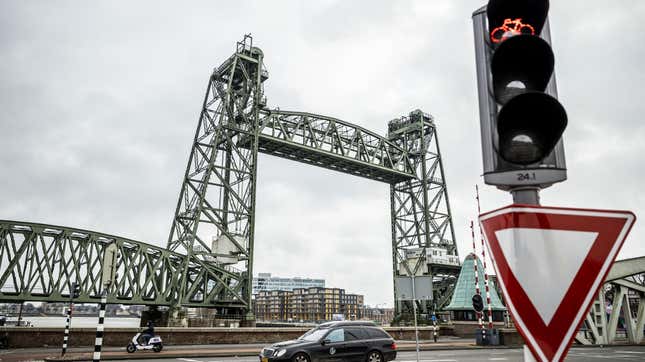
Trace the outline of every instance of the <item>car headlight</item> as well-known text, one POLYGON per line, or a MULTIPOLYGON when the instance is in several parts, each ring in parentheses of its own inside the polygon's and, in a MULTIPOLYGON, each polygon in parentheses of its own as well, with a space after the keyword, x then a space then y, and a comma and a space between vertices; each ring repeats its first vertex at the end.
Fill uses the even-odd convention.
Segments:
POLYGON ((279 349, 276 353, 276 357, 280 357, 284 355, 287 351, 286 349, 282 348, 283 349, 279 349))

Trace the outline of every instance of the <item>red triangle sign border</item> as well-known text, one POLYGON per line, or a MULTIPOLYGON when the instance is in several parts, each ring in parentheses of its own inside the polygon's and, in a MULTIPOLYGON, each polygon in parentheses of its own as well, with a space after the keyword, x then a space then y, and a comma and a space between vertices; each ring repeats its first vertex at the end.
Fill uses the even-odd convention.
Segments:
POLYGON ((536 358, 542 361, 563 360, 570 346, 571 341, 589 308, 598 289, 604 280, 635 220, 634 214, 628 211, 598 210, 566 208, 514 204, 480 215, 479 219, 491 258, 508 306, 520 333, 536 358), (519 227, 528 228, 575 231, 593 231, 599 233, 584 261, 569 287, 549 324, 545 325, 527 294, 510 269, 495 233, 500 230, 519 227), (522 306, 521 313, 515 306, 522 306))

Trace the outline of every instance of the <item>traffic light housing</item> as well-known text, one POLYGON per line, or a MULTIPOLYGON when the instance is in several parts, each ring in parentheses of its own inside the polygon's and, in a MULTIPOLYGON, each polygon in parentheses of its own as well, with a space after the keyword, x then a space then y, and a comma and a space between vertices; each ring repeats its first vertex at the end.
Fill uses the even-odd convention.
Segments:
POLYGON ((472 298, 472 302, 473 308, 476 312, 482 312, 484 308, 483 299, 481 295, 479 294, 474 294, 472 298))
POLYGON ((490 0, 487 5, 473 13, 483 156, 485 182, 505 190, 527 187, 544 188, 566 179, 566 168, 561 138, 567 124, 566 111, 557 99, 554 72, 554 56, 550 44, 550 36, 547 18, 549 4, 548 0, 490 0))
POLYGON ((72 285, 72 298, 79 298, 81 290, 80 284, 73 282, 72 285))

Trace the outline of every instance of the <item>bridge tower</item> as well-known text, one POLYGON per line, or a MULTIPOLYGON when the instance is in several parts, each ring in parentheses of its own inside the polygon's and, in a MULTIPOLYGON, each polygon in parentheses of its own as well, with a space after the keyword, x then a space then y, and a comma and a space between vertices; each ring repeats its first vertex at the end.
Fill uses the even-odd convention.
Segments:
POLYGON ((210 299, 220 314, 252 319, 251 298, 254 234, 256 175, 258 144, 259 110, 265 103, 262 83, 269 77, 263 65, 263 53, 259 48, 253 47, 251 38, 248 34, 237 46, 236 52, 212 73, 207 88, 168 241, 168 249, 188 256, 183 267, 184 272, 177 288, 176 307, 210 299))
POLYGON ((460 271, 460 265, 442 161, 434 118, 418 109, 406 116, 390 121, 388 125, 388 139, 406 151, 413 165, 415 178, 390 183, 393 267, 395 294, 395 315, 397 319, 409 317, 413 310, 409 287, 403 288, 404 284, 415 280, 418 311, 424 312, 445 306, 448 302, 460 271), (404 299, 402 289, 408 289, 408 294, 404 299))

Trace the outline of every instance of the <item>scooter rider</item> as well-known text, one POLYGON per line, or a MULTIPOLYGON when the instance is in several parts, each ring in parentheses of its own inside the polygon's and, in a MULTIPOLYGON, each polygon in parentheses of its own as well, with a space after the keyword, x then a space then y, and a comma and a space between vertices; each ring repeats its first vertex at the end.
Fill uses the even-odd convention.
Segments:
POLYGON ((148 327, 142 332, 137 333, 128 344, 126 347, 127 353, 133 353, 139 350, 152 350, 155 352, 160 352, 163 348, 163 343, 160 336, 154 335, 154 326, 152 322, 148 322, 148 327))
POLYGON ((153 321, 149 320, 147 325, 147 329, 142 333, 141 337, 143 341, 143 345, 147 345, 149 340, 153 337, 154 337, 154 325, 153 321))

